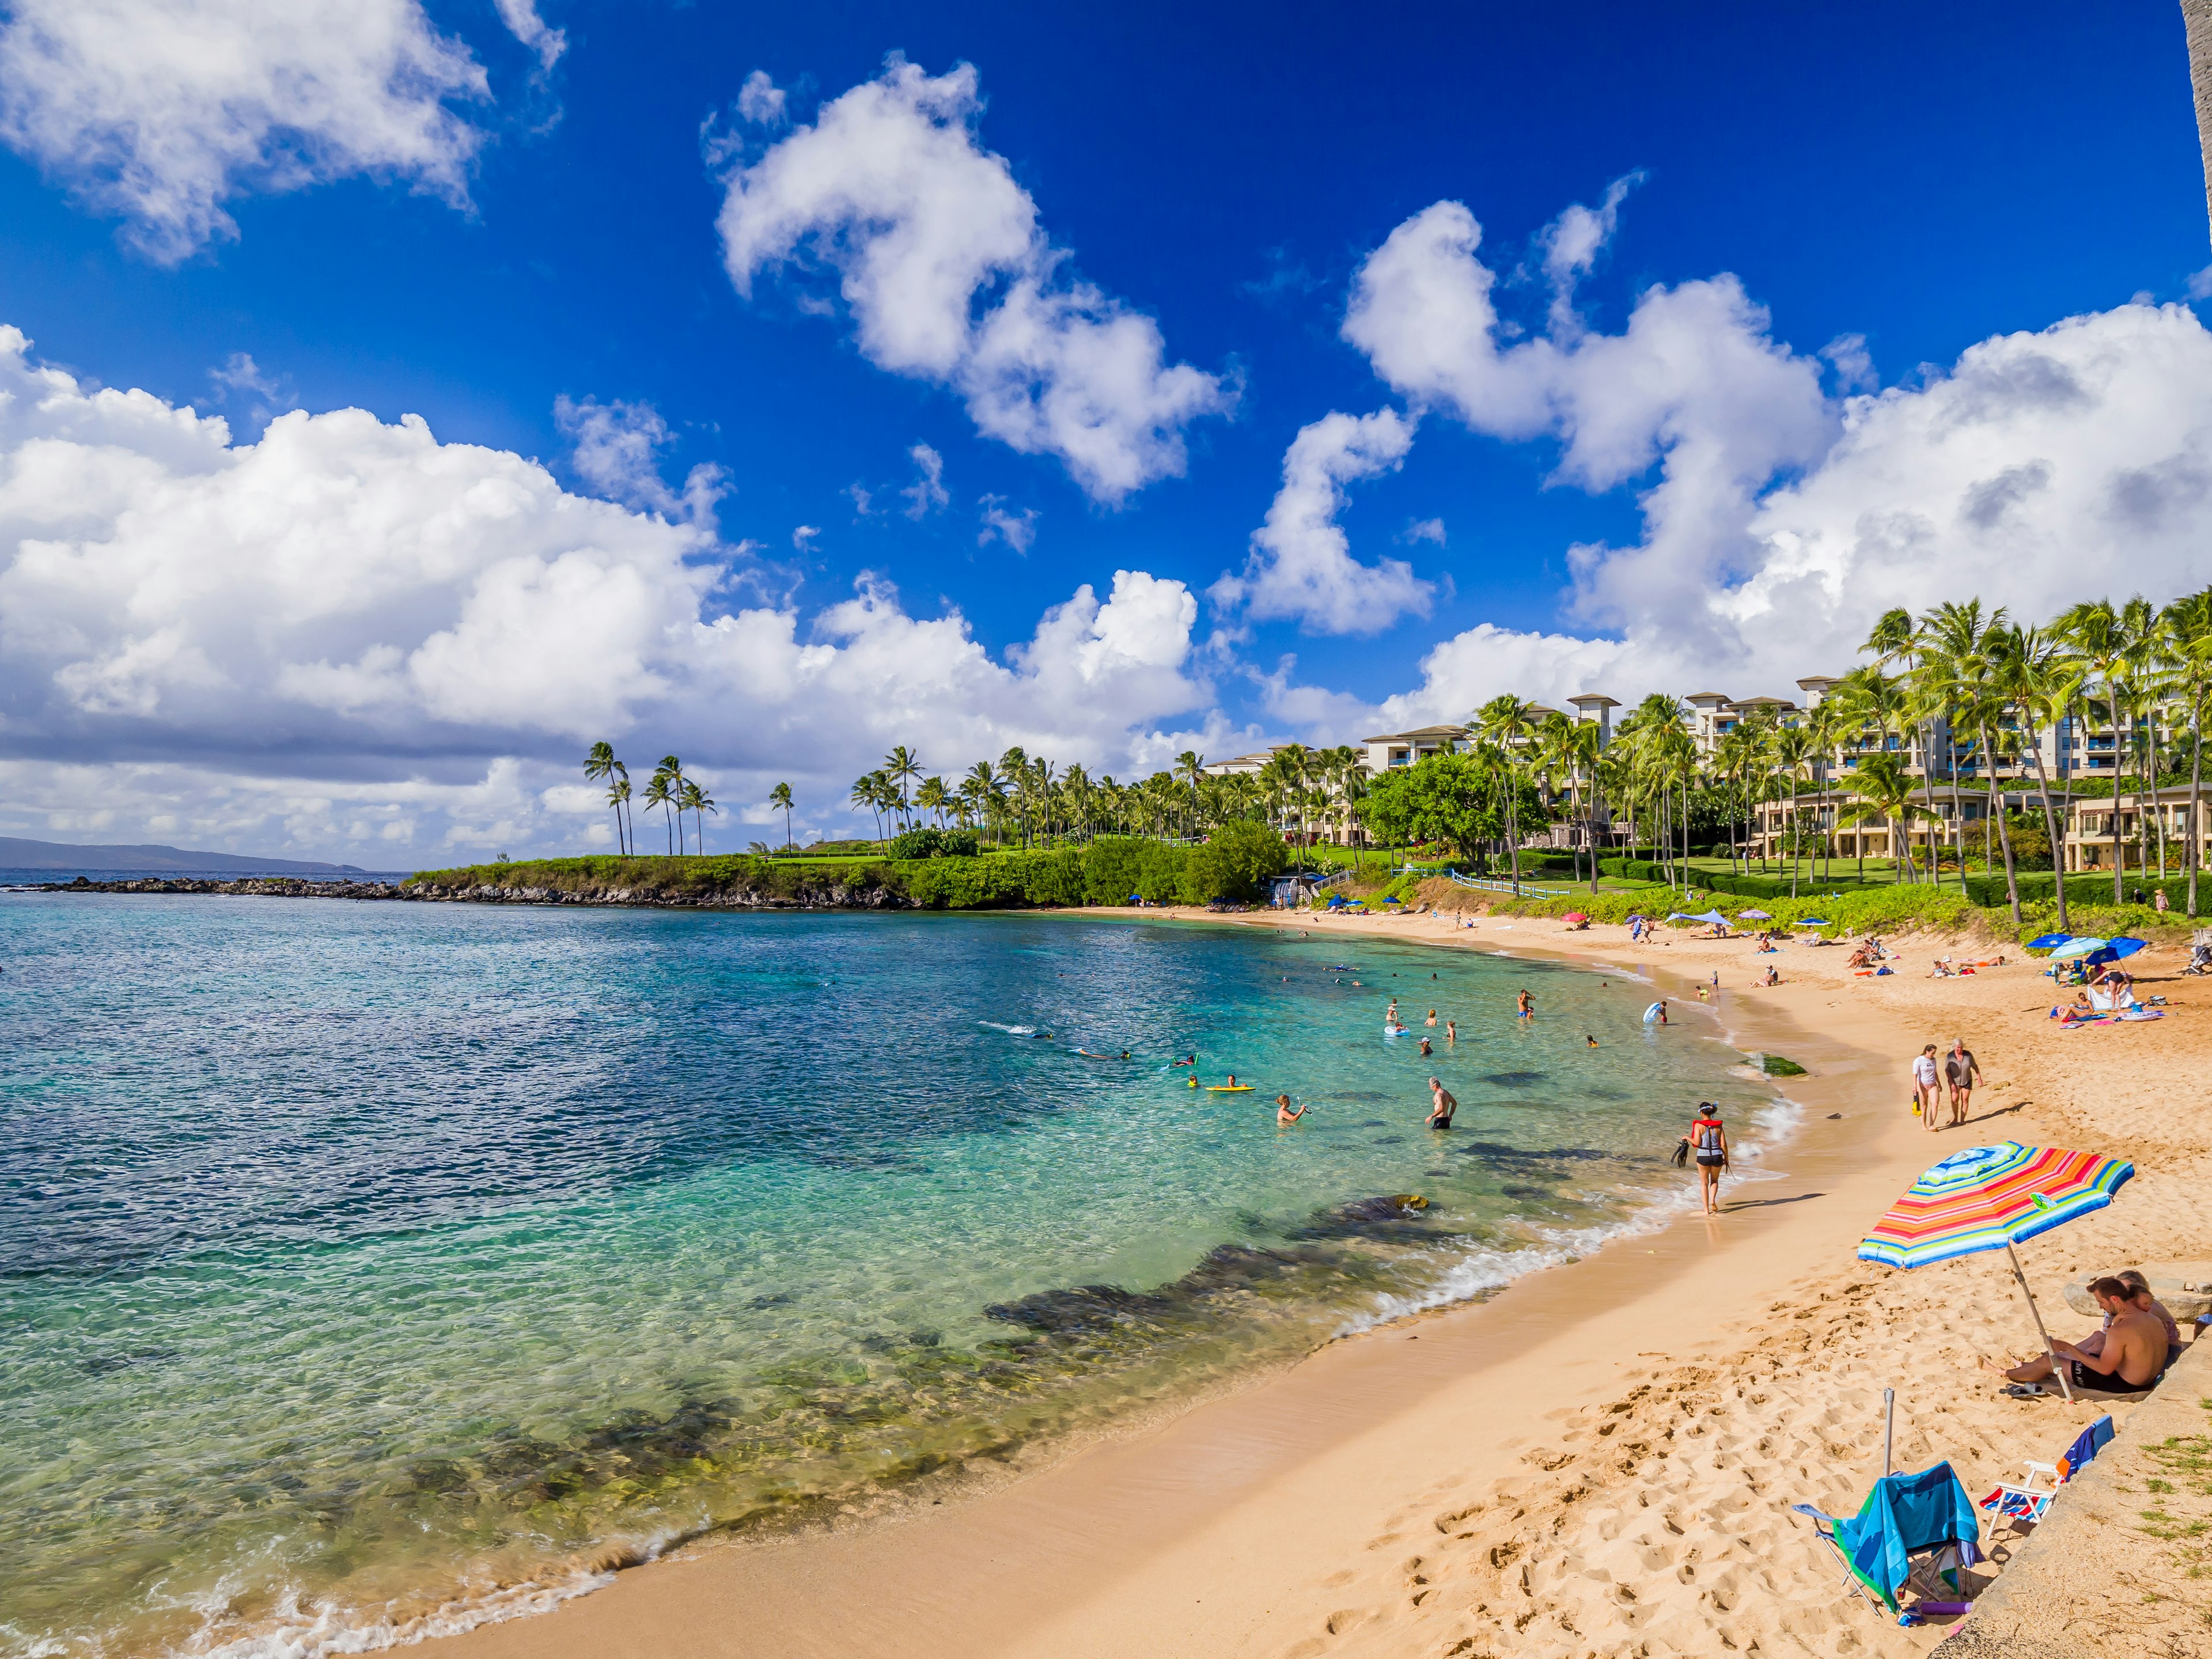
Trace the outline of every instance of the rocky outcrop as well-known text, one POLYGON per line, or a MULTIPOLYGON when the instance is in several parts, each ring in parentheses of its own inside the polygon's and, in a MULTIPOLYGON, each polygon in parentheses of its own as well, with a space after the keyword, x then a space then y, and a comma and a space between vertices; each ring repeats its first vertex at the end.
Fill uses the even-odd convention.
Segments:
POLYGON ((787 895, 744 884, 727 884, 696 890, 633 887, 568 889, 541 886, 507 886, 492 884, 445 885, 431 883, 410 883, 402 896, 421 902, 728 909, 884 909, 906 908, 906 900, 895 890, 883 887, 854 887, 836 883, 787 895))
POLYGON ((96 881, 80 876, 70 882, 37 884, 36 890, 67 893, 102 893, 203 894, 264 896, 335 898, 361 900, 399 900, 410 896, 402 885, 384 882, 342 880, 326 881, 282 877, 221 879, 191 878, 146 878, 111 881, 96 881))
POLYGON ((907 899, 894 888, 831 883, 784 894, 744 884, 727 884, 697 890, 641 886, 568 888, 486 883, 459 884, 308 880, 291 878, 262 878, 228 880, 182 878, 151 878, 98 882, 82 876, 70 882, 39 884, 38 891, 86 894, 189 894, 467 903, 729 909, 878 910, 908 908, 907 899))

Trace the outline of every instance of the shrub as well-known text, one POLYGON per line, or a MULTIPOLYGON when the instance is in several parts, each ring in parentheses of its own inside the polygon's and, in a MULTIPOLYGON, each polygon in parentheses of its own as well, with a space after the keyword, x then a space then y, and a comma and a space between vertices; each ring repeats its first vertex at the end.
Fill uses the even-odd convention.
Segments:
POLYGON ((964 830, 944 830, 925 826, 908 830, 892 838, 889 848, 890 858, 901 861, 944 857, 973 857, 978 854, 980 844, 975 831, 964 830))

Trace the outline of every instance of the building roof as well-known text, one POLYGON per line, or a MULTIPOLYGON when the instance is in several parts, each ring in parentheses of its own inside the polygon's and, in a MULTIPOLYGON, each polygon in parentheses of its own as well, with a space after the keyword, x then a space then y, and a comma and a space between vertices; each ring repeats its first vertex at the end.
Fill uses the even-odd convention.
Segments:
POLYGON ((1785 709, 1796 708, 1796 705, 1790 701, 1773 696, 1763 696, 1740 700, 1731 704, 1732 708, 1739 709, 1750 709, 1761 707, 1772 707, 1785 709))
POLYGON ((1708 702, 1727 704, 1732 700, 1724 694, 1707 692, 1690 695, 1684 700, 1694 705, 1708 702))
POLYGON ((1798 679, 1796 684, 1802 689, 1808 691, 1824 690, 1838 683, 1838 677, 1811 676, 1798 679))
POLYGON ((1362 739, 1362 743, 1370 744, 1430 740, 1456 739, 1466 736, 1467 727, 1454 726, 1432 726, 1400 733, 1372 736, 1362 739))
POLYGON ((1587 692, 1570 697, 1567 701, 1579 708, 1588 707, 1621 707, 1618 701, 1604 694, 1587 692))

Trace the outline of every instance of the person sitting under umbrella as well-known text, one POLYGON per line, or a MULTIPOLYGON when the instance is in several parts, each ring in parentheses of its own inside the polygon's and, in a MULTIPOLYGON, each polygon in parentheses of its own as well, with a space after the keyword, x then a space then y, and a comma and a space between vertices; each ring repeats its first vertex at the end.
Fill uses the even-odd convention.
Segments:
MULTIPOLYGON (((2137 1304, 2136 1288, 2115 1277, 2096 1279, 2087 1288, 2109 1321, 2094 1351, 2063 1340, 2052 1340, 2051 1348, 2069 1368, 2068 1376, 2073 1387, 2111 1393, 2142 1394, 2153 1389, 2163 1370, 2171 1349, 2166 1330, 2159 1317, 2137 1304)), ((2018 1384, 2040 1384, 2054 1376, 2054 1363, 2049 1355, 2039 1355, 2031 1360, 2006 1369, 1983 1357, 1980 1364, 2018 1384)))

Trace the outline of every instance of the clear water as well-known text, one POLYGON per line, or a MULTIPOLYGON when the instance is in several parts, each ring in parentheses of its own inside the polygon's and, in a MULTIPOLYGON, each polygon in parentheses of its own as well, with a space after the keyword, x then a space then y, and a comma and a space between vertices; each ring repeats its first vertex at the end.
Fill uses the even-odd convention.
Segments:
POLYGON ((1292 1358, 1345 1328, 1490 1286, 1678 1202, 1688 1183, 1664 1161, 1692 1100, 1717 1096, 1752 1119, 1772 1097, 1698 1027, 1643 1028, 1647 989, 1618 977, 1460 952, 1198 926, 1046 916, 743 915, 191 898, 10 895, 0 914, 0 1654, 349 1652, 546 1603, 702 1528, 775 1524, 1292 1358), (1393 991, 1418 1033, 1431 1006, 1461 1028, 1431 1060, 1380 1030, 1393 991), (1431 1072, 1463 1103, 1449 1135, 1423 1128, 1431 1072), (1206 1081, 1234 1070, 1254 1094, 1194 1091, 1171 1058, 1196 1050, 1206 1081), (1294 1129, 1273 1121, 1279 1088, 1315 1108, 1294 1129), (1538 999, 1533 1028, 1511 1017, 1520 986, 1538 999))

